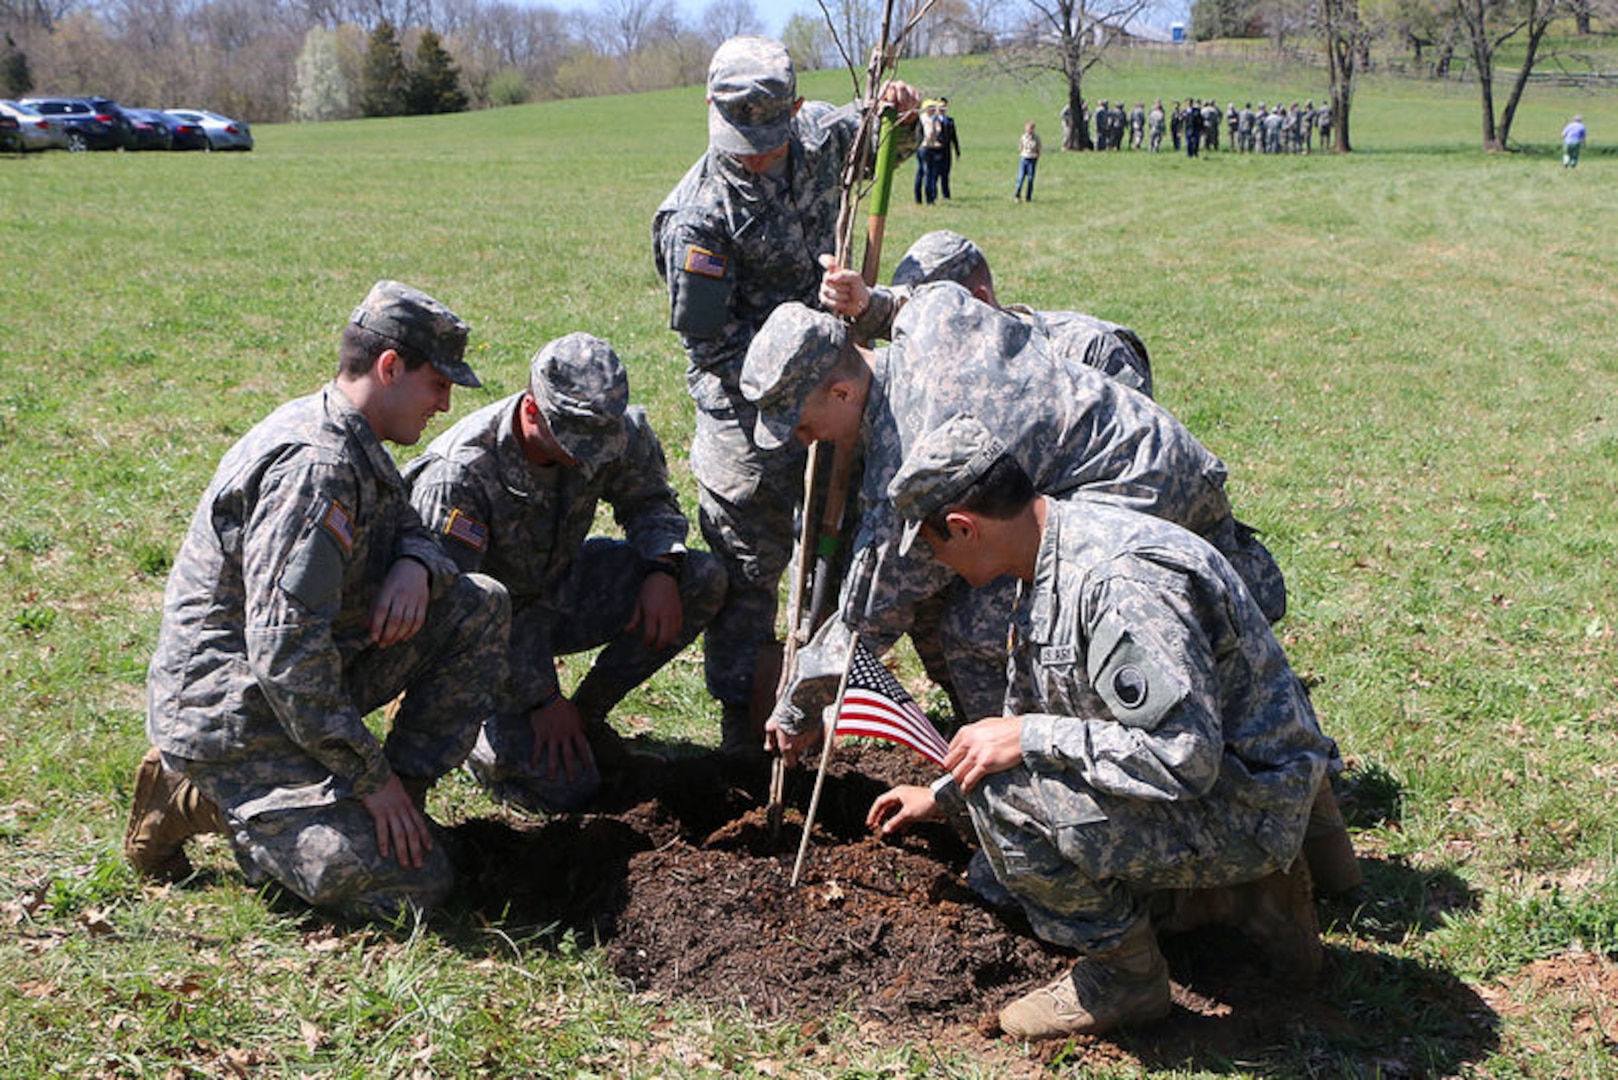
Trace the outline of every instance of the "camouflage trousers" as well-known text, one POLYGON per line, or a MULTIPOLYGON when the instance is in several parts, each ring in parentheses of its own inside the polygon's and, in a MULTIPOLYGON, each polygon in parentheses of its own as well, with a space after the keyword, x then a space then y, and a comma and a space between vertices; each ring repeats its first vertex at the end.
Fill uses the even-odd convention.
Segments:
MULTIPOLYGON (((310 758, 289 741, 286 755, 232 763, 165 758, 169 766, 187 775, 220 809, 232 834, 235 854, 250 882, 273 880, 312 905, 350 918, 385 920, 421 916, 444 900, 454 878, 442 845, 435 845, 418 869, 406 867, 379 853, 375 822, 346 779, 330 775, 311 781, 310 758)), ((395 774, 434 780, 465 760, 483 720, 496 708, 495 688, 504 683, 509 603, 505 589, 489 577, 462 574, 430 607, 426 623, 417 636, 384 649, 370 648, 352 660, 343 677, 354 706, 365 714, 404 694, 383 746, 395 774)))
MULTIPOLYGON (((587 725, 601 723, 620 700, 686 648, 711 622, 726 596, 726 579, 720 560, 707 552, 691 551, 684 557, 679 582, 682 616, 681 631, 670 645, 654 651, 643 643, 639 629, 627 631, 645 576, 645 559, 627 542, 597 537, 585 542, 561 596, 521 607, 513 613, 509 661, 514 671, 518 665, 553 665, 554 658, 605 646, 570 697, 587 725), (553 599, 563 600, 565 608, 553 606, 553 599)), ((485 722, 467 763, 476 778, 499 797, 537 812, 577 810, 591 802, 600 787, 601 775, 593 756, 571 780, 559 771, 553 776, 548 762, 533 763, 534 738, 529 716, 534 703, 507 700, 497 715, 485 722)))
POLYGON ((1007 634, 1018 586, 1014 578, 1003 577, 976 589, 958 576, 942 591, 917 605, 910 632, 913 646, 929 677, 949 693, 953 708, 962 723, 1002 714, 1007 687, 1007 634))
POLYGON ((710 550, 721 559, 729 584, 724 604, 707 628, 704 650, 708 693, 723 704, 745 706, 750 702, 760 649, 775 637, 781 577, 792 556, 795 511, 802 498, 805 451, 797 442, 767 454, 753 445, 750 433, 756 412, 744 404, 720 411, 698 410, 690 464, 699 485, 700 528, 710 550))
POLYGON ((973 828, 996 877, 1019 902, 1037 935, 1048 942, 1090 953, 1113 947, 1144 911, 1146 895, 1161 890, 1226 886, 1254 880, 1289 865, 1299 852, 1311 800, 1304 800, 1285 821, 1230 799, 1226 777, 1203 799, 1172 802, 1120 798, 1099 792, 1069 775, 1037 773, 1021 766, 988 777, 965 799, 973 828))

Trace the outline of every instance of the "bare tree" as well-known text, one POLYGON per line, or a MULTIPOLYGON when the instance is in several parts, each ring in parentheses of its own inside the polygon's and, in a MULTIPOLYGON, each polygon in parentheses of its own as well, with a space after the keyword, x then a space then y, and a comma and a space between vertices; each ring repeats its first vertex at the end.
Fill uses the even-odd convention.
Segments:
POLYGON ((1074 121, 1066 126, 1063 149, 1093 149, 1087 125, 1079 121, 1086 114, 1082 80, 1147 7, 1150 0, 1024 0, 1029 17, 1006 53, 1013 66, 1032 71, 1047 70, 1062 74, 1067 88, 1067 102, 1064 113, 1074 121))
POLYGON ((1480 92, 1482 112, 1482 146, 1487 151, 1499 151, 1507 148, 1512 123, 1523 92, 1539 56, 1540 47, 1553 19, 1561 13, 1561 0, 1455 0, 1455 11, 1464 28, 1480 92), (1494 86, 1498 51, 1509 41, 1522 50, 1522 59, 1514 77, 1505 106, 1497 118, 1494 103, 1494 86))
POLYGON ((1350 117, 1359 57, 1367 46, 1368 32, 1360 16, 1359 0, 1320 0, 1320 19, 1323 42, 1327 54, 1329 73, 1329 106, 1332 123, 1333 151, 1339 153, 1351 152, 1350 117))
POLYGON ((736 36, 763 33, 762 24, 750 0, 711 0, 702 11, 699 25, 701 37, 711 50, 730 38, 736 36))

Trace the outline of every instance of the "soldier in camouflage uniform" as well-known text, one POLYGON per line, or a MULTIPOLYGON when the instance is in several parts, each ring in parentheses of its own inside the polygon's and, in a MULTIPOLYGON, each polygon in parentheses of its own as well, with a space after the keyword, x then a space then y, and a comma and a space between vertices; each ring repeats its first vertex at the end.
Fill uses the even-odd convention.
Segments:
POLYGON ((602 781, 595 744, 619 749, 605 718, 621 699, 695 639, 722 603, 726 579, 717 557, 684 549, 688 527, 668 478, 664 452, 642 408, 628 406, 628 374, 607 342, 576 332, 545 345, 532 359, 527 389, 470 414, 433 442, 405 473, 416 510, 463 572, 482 571, 503 583, 512 601, 508 696, 499 714, 488 718, 469 759, 470 770, 498 798, 537 812, 580 809, 594 797, 602 781), (561 691, 555 658, 606 645, 569 699, 561 691), (608 503, 626 538, 588 537, 601 501, 608 503))
POLYGON ((226 831, 250 881, 273 880, 315 906, 355 918, 418 916, 441 901, 453 883, 450 864, 421 809, 428 785, 465 759, 503 678, 510 605, 503 587, 482 575, 462 574, 420 522, 383 440, 413 445, 433 413, 448 411, 451 385, 480 386, 463 356, 468 327, 438 302, 408 286, 384 280, 356 308, 343 332, 337 379, 318 393, 283 405, 226 453, 194 516, 167 583, 161 632, 149 671, 147 732, 154 746, 138 770, 125 854, 142 874, 176 879, 190 872, 182 844, 197 832, 226 831), (376 739, 362 718, 404 694, 385 740, 376 739))
POLYGON ((886 834, 930 818, 969 821, 996 879, 1043 939, 1082 954, 1071 971, 1003 1008, 999 1020, 1005 1033, 1030 1039, 1099 1032, 1161 1019, 1170 1009, 1169 979, 1152 925, 1152 907, 1175 891, 1241 886, 1249 890, 1233 921, 1271 954, 1293 964, 1289 974, 1314 975, 1320 963, 1318 935, 1301 865, 1293 873, 1314 794, 1335 754, 1269 626, 1231 566, 1206 542, 1171 523, 1114 504, 1042 497, 1005 445, 973 416, 961 414, 917 442, 887 489, 903 528, 901 548, 921 539, 935 557, 977 585, 1011 573, 1021 582, 1011 632, 1011 681, 1002 712, 958 731, 944 763, 949 771, 930 787, 897 787, 876 799, 867 820, 886 834))
POLYGON ((934 230, 915 240, 895 268, 892 289, 880 286, 868 290, 858 272, 830 266, 822 277, 821 305, 827 310, 856 320, 856 333, 868 340, 888 337, 896 313, 916 287, 935 281, 953 281, 966 287, 977 299, 1028 322, 1048 338, 1059 356, 1104 372, 1126 386, 1152 397, 1153 387, 1149 356, 1144 344, 1132 329, 1077 311, 1036 311, 1023 304, 1001 305, 995 293, 992 272, 985 256, 977 244, 952 230, 934 230))
POLYGON ((766 447, 820 438, 865 450, 860 522, 841 596, 841 618, 830 619, 798 653, 796 671, 769 721, 768 739, 794 759, 818 731, 821 708, 833 699, 851 633, 868 633, 878 655, 911 628, 917 603, 951 589, 941 633, 954 688, 971 719, 990 714, 1004 688, 1004 632, 1012 596, 968 598, 947 568, 924 556, 897 552, 897 531, 886 487, 909 446, 954 414, 974 410, 1003 435, 1044 493, 1114 502, 1182 523, 1248 563, 1248 572, 1267 588, 1278 611, 1284 608, 1284 584, 1272 558, 1230 514, 1223 464, 1160 406, 1091 368, 1062 361, 1029 324, 981 303, 953 282, 920 287, 894 322, 892 346, 874 353, 855 346, 849 329, 835 317, 793 303, 777 310, 750 346, 741 387, 758 409, 757 443, 766 447))
MULTIPOLYGON (((725 566, 729 583, 725 604, 707 629, 705 656, 708 690, 723 706, 724 743, 734 750, 754 741, 749 706, 760 650, 774 635, 780 577, 791 556, 794 508, 802 488, 803 450, 766 455, 753 445, 754 410, 737 386, 748 343, 772 310, 785 300, 814 301, 820 277, 819 257, 835 252, 840 175, 859 124, 859 106, 835 107, 798 98, 792 60, 781 44, 758 37, 738 37, 716 49, 709 68, 709 148, 658 208, 652 226, 653 256, 670 294, 670 327, 679 333, 688 357, 687 384, 696 405, 696 428, 689 461, 698 484, 701 532, 725 566)), ((913 88, 895 82, 884 94, 908 117, 919 103, 913 88)), ((900 149, 915 146, 912 115, 900 149)))

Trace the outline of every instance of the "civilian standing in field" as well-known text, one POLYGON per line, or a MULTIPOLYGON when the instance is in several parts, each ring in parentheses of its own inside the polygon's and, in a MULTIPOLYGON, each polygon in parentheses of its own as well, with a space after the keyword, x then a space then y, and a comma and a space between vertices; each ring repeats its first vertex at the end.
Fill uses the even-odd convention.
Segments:
POLYGON ((623 763, 628 753, 607 719, 619 702, 695 639, 718 609, 725 593, 724 571, 715 555, 685 550, 688 524, 668 479, 664 451, 642 407, 628 405, 628 375, 614 350, 600 338, 574 332, 544 346, 532 360, 526 389, 466 416, 432 443, 405 471, 414 506, 463 572, 485 572, 504 584, 512 601, 508 697, 484 724, 467 765, 495 797, 535 812, 578 810, 591 802, 602 783, 602 768, 623 763), (570 697, 561 687, 555 658, 604 646, 570 697), (599 503, 606 501, 626 538, 590 537, 599 503))
POLYGON ((1036 171, 1042 147, 1041 141, 1035 130, 1035 121, 1028 121, 1019 142, 1019 170, 1014 191, 1014 201, 1033 201, 1036 171))
POLYGON ((952 199, 950 180, 953 162, 961 156, 961 149, 955 119, 948 113, 949 103, 947 98, 939 97, 938 115, 940 150, 936 163, 936 167, 939 195, 946 200, 952 199))
POLYGON ((1574 115, 1572 119, 1564 128, 1562 133, 1563 151, 1563 168, 1575 168, 1578 164, 1580 153, 1587 137, 1587 131, 1581 115, 1574 115))
MULTIPOLYGON (((776 306, 789 300, 813 303, 821 277, 820 256, 835 253, 841 174, 859 125, 861 103, 839 107, 798 97, 792 58, 778 42, 746 35, 722 43, 711 60, 707 83, 709 147, 658 208, 651 227, 655 267, 668 286, 671 328, 679 334, 688 358, 687 385, 697 409, 690 464, 698 485, 701 530, 710 548, 724 563, 729 584, 725 603, 706 631, 705 658, 708 690, 722 705, 723 748, 743 755, 759 746, 750 707, 761 651, 774 638, 780 578, 791 555, 794 511, 802 486, 804 451, 764 454, 753 442, 755 410, 739 390, 740 369, 753 336, 776 306)), ((902 114, 901 149, 913 148, 916 92, 904 83, 891 83, 883 95, 902 114)))
POLYGON ((1000 1010, 1000 1027, 1011 1036, 1034 1039, 1096 1033, 1162 1019, 1171 1009, 1169 974, 1155 937, 1154 908, 1186 928, 1208 921, 1233 921, 1286 975, 1313 978, 1322 963, 1313 904, 1299 854, 1315 793, 1336 755, 1270 627, 1230 565, 1207 543, 1176 525, 1117 505, 1042 497, 1005 445, 971 414, 960 414, 914 445, 886 489, 902 526, 901 551, 918 542, 975 587, 1009 574, 1019 583, 1010 638, 1010 683, 1000 712, 963 727, 951 742, 943 776, 930 787, 900 786, 876 799, 868 823, 888 834, 916 822, 949 817, 976 834, 988 870, 970 880, 992 902, 1025 915, 1038 937, 1080 953, 1070 971, 1000 1010))
POLYGON ((337 378, 318 393, 287 403, 253 428, 224 456, 194 515, 168 580, 158 644, 149 669, 147 732, 154 746, 138 767, 125 853, 139 873, 172 880, 190 873, 184 841, 203 832, 225 832, 250 883, 273 880, 307 902, 345 916, 386 920, 421 916, 448 895, 453 871, 422 810, 428 786, 466 758, 503 679, 510 608, 505 590, 489 577, 460 573, 416 514, 384 441, 414 445, 434 413, 448 411, 452 385, 481 385, 463 355, 469 328, 435 299, 399 282, 382 281, 359 304, 342 332, 337 378), (371 734, 363 717, 403 694, 384 741, 371 734))

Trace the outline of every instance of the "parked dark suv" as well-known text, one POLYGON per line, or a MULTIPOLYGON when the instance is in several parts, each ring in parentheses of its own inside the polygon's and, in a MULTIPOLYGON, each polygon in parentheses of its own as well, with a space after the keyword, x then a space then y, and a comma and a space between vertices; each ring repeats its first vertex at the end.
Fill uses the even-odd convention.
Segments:
POLYGON ((44 115, 56 117, 64 129, 67 147, 71 151, 124 149, 128 142, 125 118, 115 105, 105 99, 93 99, 70 97, 42 97, 23 99, 20 103, 44 115), (113 108, 98 107, 98 102, 105 102, 113 108))

